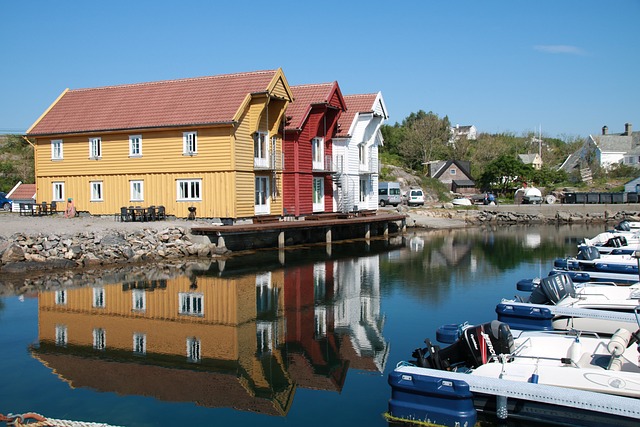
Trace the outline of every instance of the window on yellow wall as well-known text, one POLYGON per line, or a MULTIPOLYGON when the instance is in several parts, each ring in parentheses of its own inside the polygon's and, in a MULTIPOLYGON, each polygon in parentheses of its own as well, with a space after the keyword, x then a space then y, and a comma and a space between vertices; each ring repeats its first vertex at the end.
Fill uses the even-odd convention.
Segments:
POLYGON ((90 193, 91 201, 103 201, 103 182, 101 181, 92 181, 90 184, 90 193))
POLYGON ((201 189, 202 179, 186 179, 184 180, 177 180, 177 197, 178 201, 201 200, 201 189))
POLYGON ((130 201, 140 202, 144 200, 143 184, 143 180, 131 180, 130 183, 130 201))
POLYGON ((183 132, 183 155, 187 155, 191 156, 197 154, 197 131, 192 131, 188 132, 183 132))
POLYGON ((102 157, 101 146, 101 138, 99 137, 89 138, 89 158, 92 159, 99 159, 102 157))
POLYGON ((140 135, 130 135, 129 138, 129 156, 132 157, 141 157, 142 155, 142 136, 140 135))
POLYGON ((63 140, 59 139, 60 140, 51 140, 51 159, 54 160, 62 160, 63 158, 63 140))
POLYGON ((53 187, 52 192, 53 196, 52 200, 58 202, 64 201, 65 192, 64 189, 64 182, 53 182, 53 187))

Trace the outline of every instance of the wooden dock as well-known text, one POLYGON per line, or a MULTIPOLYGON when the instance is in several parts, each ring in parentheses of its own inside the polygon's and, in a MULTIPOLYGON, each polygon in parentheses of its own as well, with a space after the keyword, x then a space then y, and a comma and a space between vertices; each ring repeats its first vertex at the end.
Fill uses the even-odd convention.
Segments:
POLYGON ((191 234, 206 236, 220 247, 225 247, 232 251, 271 248, 283 248, 290 246, 317 243, 329 243, 337 241, 362 238, 367 239, 376 236, 385 236, 391 233, 406 232, 406 216, 402 214, 369 214, 359 215, 339 214, 322 214, 314 215, 304 219, 288 220, 284 218, 271 218, 267 221, 256 221, 247 224, 200 226, 191 228, 191 234))

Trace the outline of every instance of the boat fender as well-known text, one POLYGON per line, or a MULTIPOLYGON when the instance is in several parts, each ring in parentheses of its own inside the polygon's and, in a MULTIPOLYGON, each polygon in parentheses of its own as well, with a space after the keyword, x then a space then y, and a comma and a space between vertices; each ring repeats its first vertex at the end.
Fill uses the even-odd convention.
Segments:
POLYGON ((460 330, 459 325, 455 324, 446 324, 439 327, 436 332, 436 337, 437 341, 442 343, 451 344, 455 342, 460 336, 460 330))
POLYGON ((572 343, 569 349, 568 356, 569 359, 573 365, 577 365, 580 358, 582 354, 582 346, 578 336, 577 335, 575 339, 572 343))
POLYGON ((631 337, 631 332, 625 329, 620 328, 613 334, 608 344, 607 345, 607 349, 612 356, 616 357, 622 355, 625 351, 629 344, 631 337))

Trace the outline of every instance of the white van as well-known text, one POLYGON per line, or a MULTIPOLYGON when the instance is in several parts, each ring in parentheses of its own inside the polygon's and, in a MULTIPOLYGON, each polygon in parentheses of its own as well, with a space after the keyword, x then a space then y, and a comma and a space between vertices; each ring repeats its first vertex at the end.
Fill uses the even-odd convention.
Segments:
POLYGON ((382 207, 387 205, 391 205, 395 207, 401 203, 401 195, 400 184, 397 182, 380 182, 378 186, 378 204, 382 207))
POLYGON ((403 201, 409 206, 422 206, 425 202, 425 198, 423 190, 419 188, 410 188, 403 196, 403 201))

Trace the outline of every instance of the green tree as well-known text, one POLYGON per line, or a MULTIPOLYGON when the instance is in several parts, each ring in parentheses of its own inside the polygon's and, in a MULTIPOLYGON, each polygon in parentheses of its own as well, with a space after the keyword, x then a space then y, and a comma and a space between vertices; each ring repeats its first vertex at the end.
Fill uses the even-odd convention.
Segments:
POLYGON ((423 164, 433 160, 437 160, 445 158, 447 154, 447 146, 450 135, 450 123, 448 117, 439 118, 438 115, 432 112, 426 113, 421 110, 416 113, 412 113, 402 122, 405 129, 403 142, 398 148, 399 154, 403 156, 407 165, 412 169, 419 170, 423 168, 423 164))
POLYGON ((510 188, 514 186, 517 181, 522 180, 532 180, 534 168, 530 165, 526 165, 512 155, 502 154, 496 159, 488 164, 479 178, 478 182, 483 190, 495 189, 504 194, 510 188))
POLYGON ((8 191, 19 181, 26 183, 34 183, 34 165, 33 148, 18 135, 6 135, 0 143, 0 189, 3 191, 8 191))

